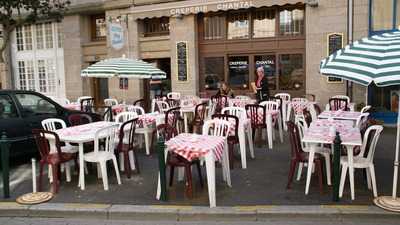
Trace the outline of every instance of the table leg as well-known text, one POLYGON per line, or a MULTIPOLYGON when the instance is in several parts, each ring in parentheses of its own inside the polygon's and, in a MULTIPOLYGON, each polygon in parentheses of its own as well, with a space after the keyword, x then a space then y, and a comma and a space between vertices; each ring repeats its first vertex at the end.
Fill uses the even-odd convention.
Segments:
POLYGON ((283 143, 283 135, 282 122, 282 118, 281 114, 279 114, 278 119, 278 126, 280 138, 281 143, 283 143))
POLYGON ((210 153, 205 156, 206 167, 207 175, 207 182, 209 198, 210 207, 216 207, 216 203, 215 182, 215 161, 214 156, 210 153))
POLYGON ((248 138, 249 145, 250 147, 250 154, 251 158, 255 159, 253 158, 255 158, 254 151, 254 144, 252 134, 252 130, 251 123, 249 123, 246 131, 248 138))
POLYGON ((241 157, 242 168, 245 169, 247 168, 246 153, 246 146, 245 133, 245 129, 242 123, 241 125, 240 123, 239 128, 239 143, 240 147, 241 157))
POLYGON ((307 176, 306 183, 305 194, 307 195, 309 191, 309 189, 312 173, 313 164, 315 151, 315 144, 310 144, 310 149, 308 162, 307 169, 307 176))
POLYGON ((353 200, 355 199, 354 182, 354 172, 353 155, 353 150, 352 152, 353 146, 346 146, 347 150, 348 161, 349 171, 350 186, 351 190, 351 199, 353 200))
POLYGON ((184 129, 185 133, 189 133, 188 124, 188 115, 187 117, 188 113, 183 113, 184 119, 184 129))
MULTIPOLYGON (((161 199, 161 182, 160 173, 158 173, 157 189, 156 195, 156 199, 159 200, 161 199)), ((164 152, 165 150, 164 157, 166 163, 167 158, 168 150, 166 147, 165 149, 164 152)))
POLYGON ((291 111, 292 111, 292 107, 290 103, 288 103, 287 108, 286 121, 290 121, 291 111))
POLYGON ((273 132, 272 116, 271 114, 267 114, 267 118, 266 116, 267 122, 267 136, 269 149, 272 149, 273 147, 272 131, 273 132))
POLYGON ((85 190, 84 171, 84 154, 83 143, 79 143, 79 165, 80 163, 79 170, 79 182, 78 186, 80 186, 81 190, 85 190))
POLYGON ((229 158, 228 147, 227 140, 225 140, 224 149, 223 158, 223 162, 222 162, 225 168, 225 175, 226 181, 229 187, 231 187, 231 182, 230 171, 229 158))

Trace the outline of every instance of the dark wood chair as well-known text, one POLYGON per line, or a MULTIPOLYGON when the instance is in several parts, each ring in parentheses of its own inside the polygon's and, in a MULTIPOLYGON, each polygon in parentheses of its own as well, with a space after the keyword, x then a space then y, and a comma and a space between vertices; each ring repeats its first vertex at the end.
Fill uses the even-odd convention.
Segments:
POLYGON ((39 162, 40 170, 39 174, 38 191, 41 191, 42 189, 43 170, 45 165, 51 165, 53 182, 52 185, 52 193, 58 193, 59 187, 59 168, 61 164, 73 160, 76 162, 77 157, 77 153, 66 153, 61 151, 61 145, 60 140, 57 133, 40 129, 33 129, 32 132, 38 149, 40 154, 41 158, 39 162), (54 146, 50 146, 48 138, 54 139, 54 146), (51 152, 51 147, 55 147, 55 152, 51 152))
POLYGON ((93 108, 95 99, 93 98, 85 98, 80 101, 80 107, 81 111, 86 112, 93 112, 93 108))
MULTIPOLYGON (((288 178, 287 189, 290 189, 293 178, 296 168, 299 163, 308 163, 308 160, 309 154, 303 151, 301 147, 301 142, 300 138, 299 129, 292 121, 288 121, 287 124, 290 139, 291 149, 290 168, 288 178)), ((314 161, 315 167, 318 175, 319 181, 320 192, 322 193, 323 191, 323 183, 322 164, 323 160, 321 155, 317 154, 315 154, 314 161)), ((307 165, 310 166, 312 165, 307 165)))
POLYGON ((176 128, 177 128, 177 123, 180 118, 180 107, 173 107, 175 108, 171 108, 165 112, 165 124, 168 124, 176 128))
POLYGON ((139 171, 138 158, 135 149, 136 151, 136 146, 134 140, 134 136, 138 118, 134 118, 136 119, 129 120, 123 123, 120 127, 118 137, 119 135, 119 140, 116 149, 116 153, 118 157, 121 152, 123 154, 124 160, 124 166, 125 172, 128 178, 130 178, 131 174, 131 169, 130 163, 129 152, 132 151, 135 165, 136 172, 139 173, 139 171))
POLYGON ((180 105, 180 101, 176 99, 168 99, 167 97, 166 101, 168 104, 170 108, 179 107, 180 105))
POLYGON ((310 112, 307 108, 304 108, 303 111, 304 120, 305 120, 307 127, 309 127, 312 121, 312 116, 310 112))
POLYGON ((250 119, 250 120, 252 128, 252 132, 253 140, 254 140, 256 130, 267 129, 266 118, 266 108, 267 107, 256 104, 249 104, 245 106, 245 107, 248 119, 249 117, 250 119), (262 113, 261 117, 260 115, 259 117, 259 113, 262 113))
POLYGON ((200 103, 202 104, 197 104, 195 108, 195 112, 193 120, 192 119, 191 124, 192 132, 195 133, 201 134, 203 125, 204 125, 205 114, 207 105, 207 103, 200 103))
POLYGON ((80 125, 87 124, 92 122, 92 118, 88 114, 80 113, 75 113, 68 116, 68 121, 70 125, 71 126, 75 126, 80 125))
POLYGON ((239 144, 239 138, 238 133, 239 119, 237 116, 226 114, 214 114, 213 116, 212 114, 212 119, 216 118, 225 120, 231 122, 233 125, 234 123, 234 132, 229 132, 228 139, 227 137, 229 154, 230 168, 233 169, 234 167, 234 146, 235 144, 239 144))
POLYGON ((214 105, 215 105, 214 112, 214 114, 220 114, 223 108, 227 106, 228 106, 228 98, 227 96, 219 95, 213 95, 215 96, 211 96, 211 104, 214 105))
MULTIPOLYGON (((185 171, 186 181, 187 186, 186 191, 186 195, 191 198, 193 194, 192 171, 191 170, 192 165, 196 165, 202 189, 204 185, 201 173, 200 161, 198 159, 190 161, 181 156, 177 154, 172 152, 168 152, 167 157, 167 164, 170 168, 170 175, 169 186, 172 186, 173 182, 174 172, 175 167, 183 167, 185 171)), ((178 134, 176 128, 168 124, 162 124, 158 125, 156 129, 160 137, 164 137, 165 142, 174 137, 178 134)))
POLYGON ((339 111, 337 110, 349 111, 348 105, 348 101, 346 99, 340 98, 330 98, 329 101, 329 107, 331 111, 339 111))

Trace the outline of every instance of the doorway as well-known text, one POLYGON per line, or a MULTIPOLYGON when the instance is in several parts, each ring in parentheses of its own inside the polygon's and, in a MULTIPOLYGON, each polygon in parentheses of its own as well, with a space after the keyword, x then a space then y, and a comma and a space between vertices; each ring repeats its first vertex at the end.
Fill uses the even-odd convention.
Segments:
POLYGON ((104 99, 105 99, 109 98, 108 83, 108 78, 92 78, 93 80, 92 84, 93 96, 95 101, 95 105, 103 105, 104 103, 104 99))
POLYGON ((143 61, 145 61, 152 64, 154 66, 158 68, 166 73, 166 79, 158 80, 153 80, 147 79, 143 80, 143 85, 144 89, 143 98, 148 106, 150 106, 151 99, 152 99, 157 95, 165 95, 169 92, 171 91, 171 63, 170 58, 162 58, 158 59, 148 59, 143 61))

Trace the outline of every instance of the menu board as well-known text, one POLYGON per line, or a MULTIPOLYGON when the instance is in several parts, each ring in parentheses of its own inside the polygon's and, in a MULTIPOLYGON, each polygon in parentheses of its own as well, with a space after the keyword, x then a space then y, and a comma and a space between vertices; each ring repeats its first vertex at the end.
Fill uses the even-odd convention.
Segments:
MULTIPOLYGON (((327 39, 327 54, 328 56, 343 48, 343 34, 341 33, 331 33, 333 34, 328 34, 327 39)), ((327 80, 330 83, 340 83, 344 81, 340 78, 332 77, 328 77, 327 80)))
POLYGON ((188 81, 188 65, 187 63, 188 59, 187 42, 177 42, 176 46, 177 56, 177 71, 178 81, 183 81, 181 82, 188 81))

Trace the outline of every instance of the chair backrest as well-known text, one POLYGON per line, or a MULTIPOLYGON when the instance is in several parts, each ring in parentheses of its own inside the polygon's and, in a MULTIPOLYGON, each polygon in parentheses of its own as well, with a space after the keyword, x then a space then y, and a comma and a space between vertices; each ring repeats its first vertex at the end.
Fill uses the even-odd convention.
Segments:
POLYGON ((291 95, 287 93, 278 93, 274 95, 276 96, 274 97, 278 97, 285 101, 290 101, 291 99, 291 95))
POLYGON ((65 121, 61 119, 55 118, 49 118, 41 121, 41 124, 44 130, 50 131, 54 131, 58 129, 66 128, 67 127, 65 121))
POLYGON ((90 99, 94 97, 91 96, 82 96, 77 98, 77 103, 79 103, 80 105, 81 101, 81 100, 86 99, 90 99))
POLYGON ((329 101, 329 110, 334 111, 342 110, 344 111, 348 111, 348 103, 347 99, 343 98, 330 98, 329 101))
POLYGON ((118 122, 123 123, 129 120, 131 120, 135 118, 137 118, 137 113, 135 112, 122 112, 118 114, 115 117, 115 122, 118 122))
POLYGON ((119 132, 119 142, 117 147, 120 148, 121 148, 124 143, 124 139, 125 140, 125 144, 128 144, 128 148, 131 149, 133 149, 134 141, 134 136, 138 118, 133 119, 129 120, 128 120, 123 123, 120 127, 119 132))
POLYGON ((178 119, 180 116, 180 107, 174 107, 165 112, 165 124, 168 124, 176 128, 177 123, 178 119))
POLYGON ((235 96, 235 99, 247 100, 251 100, 252 99, 248 96, 244 95, 239 95, 235 96))
POLYGON ((94 144, 94 152, 104 151, 107 152, 113 152, 115 147, 115 140, 119 140, 117 138, 117 131, 119 126, 120 125, 117 124, 109 126, 100 129, 95 133, 94 144))
POLYGON ((211 112, 212 114, 216 114, 221 113, 222 108, 228 106, 228 97, 226 96, 219 95, 215 95, 211 97, 211 105, 212 109, 211 112))
POLYGON ((349 104, 350 102, 350 97, 349 97, 345 95, 336 95, 331 97, 332 98, 345 99, 349 104))
POLYGON ((240 107, 235 107, 231 106, 233 107, 227 107, 223 108, 221 112, 222 114, 226 114, 235 116, 239 118, 239 120, 243 120, 247 119, 246 112, 246 110, 244 108, 240 107))
POLYGON ((239 117, 238 119, 238 117, 234 115, 224 114, 214 114, 213 116, 212 114, 212 119, 221 119, 229 122, 230 124, 230 131, 234 131, 232 136, 232 132, 228 132, 230 136, 238 137, 239 117))
POLYGON ((41 129, 32 129, 33 136, 34 138, 41 157, 42 159, 46 159, 49 154, 61 154, 61 148, 60 141, 58 135, 54 132, 41 129))
POLYGON ((264 101, 260 103, 259 104, 259 105, 264 106, 266 107, 266 111, 280 110, 279 109, 279 103, 274 101, 264 101))
POLYGON ((81 111, 88 112, 93 112, 94 100, 94 98, 85 98, 81 100, 80 101, 81 111))
POLYGON ((374 157, 375 152, 377 143, 379 139, 380 135, 383 130, 383 126, 381 125, 375 125, 368 127, 364 135, 361 148, 361 152, 359 154, 360 157, 366 157, 368 162, 372 162, 374 157))
POLYGON ((227 137, 229 133, 231 125, 232 124, 228 121, 222 119, 214 118, 216 119, 209 120, 204 123, 202 133, 203 135, 207 135, 218 136, 227 137))
POLYGON ((301 151, 302 153, 301 144, 300 133, 299 129, 297 125, 291 121, 286 121, 287 125, 290 139, 291 149, 291 157, 300 159, 301 157, 301 151))
POLYGON ((265 99, 264 97, 264 101, 272 101, 278 103, 278 109, 281 109, 282 103, 283 105, 283 100, 281 98, 272 96, 267 96, 265 99))
POLYGON ((119 104, 117 99, 107 98, 108 99, 104 99, 104 105, 109 106, 114 106, 119 104))
POLYGON ((145 100, 143 99, 139 99, 133 102, 134 107, 135 106, 139 106, 144 107, 145 100))
POLYGON ((79 113, 75 113, 68 116, 68 121, 71 126, 83 125, 84 124, 90 123, 92 122, 92 118, 87 114, 79 113))
POLYGON ((207 107, 207 103, 200 103, 202 104, 198 104, 195 106, 195 110, 194 121, 196 121, 201 122, 199 121, 204 121, 205 117, 206 107, 207 107))
POLYGON ((371 107, 370 105, 366 105, 366 106, 362 108, 360 112, 363 113, 370 112, 368 111, 372 108, 371 107))
POLYGON ((156 127, 157 132, 158 136, 159 137, 163 137, 164 141, 167 141, 174 137, 178 135, 177 129, 174 127, 168 124, 161 124, 156 127))
POLYGON ((247 117, 250 118, 251 124, 253 128, 259 126, 265 126, 266 124, 266 107, 262 105, 254 104, 249 104, 245 106, 247 117), (258 114, 262 113, 261 114, 261 115, 258 114))
POLYGON ((180 100, 178 99, 166 99, 166 101, 170 108, 177 107, 181 106, 180 105, 180 100))
POLYGON ((157 110, 161 113, 164 113, 165 112, 170 108, 168 103, 164 101, 156 101, 157 110))
POLYGON ((313 120, 313 118, 311 112, 306 108, 304 108, 303 111, 303 116, 304 120, 306 123, 306 124, 308 128, 313 120))
POLYGON ((291 98, 293 99, 290 101, 294 102, 307 102, 305 103, 309 102, 309 100, 305 98, 291 98))
POLYGON ((309 110, 310 116, 311 114, 311 119, 312 121, 316 121, 318 118, 319 113, 317 111, 316 106, 318 105, 314 104, 310 104, 308 108, 309 110))
POLYGON ((181 94, 178 92, 171 92, 167 93, 167 98, 170 99, 179 100, 181 98, 181 94))
POLYGON ((361 113, 357 119, 356 122, 355 127, 358 127, 360 130, 363 125, 363 123, 366 123, 368 119, 369 115, 369 113, 361 113))
POLYGON ((145 114, 145 110, 140 106, 134 105, 129 105, 127 106, 126 107, 126 111, 129 112, 134 112, 138 115, 143 115, 145 114))
MULTIPOLYGON (((299 133, 300 139, 301 140, 304 136, 304 135, 307 130, 309 126, 310 125, 307 125, 306 121, 301 117, 299 117, 295 123, 295 125, 297 125, 299 133)), ((307 147, 307 144, 304 142, 300 142, 300 145, 304 151, 307 147)))

